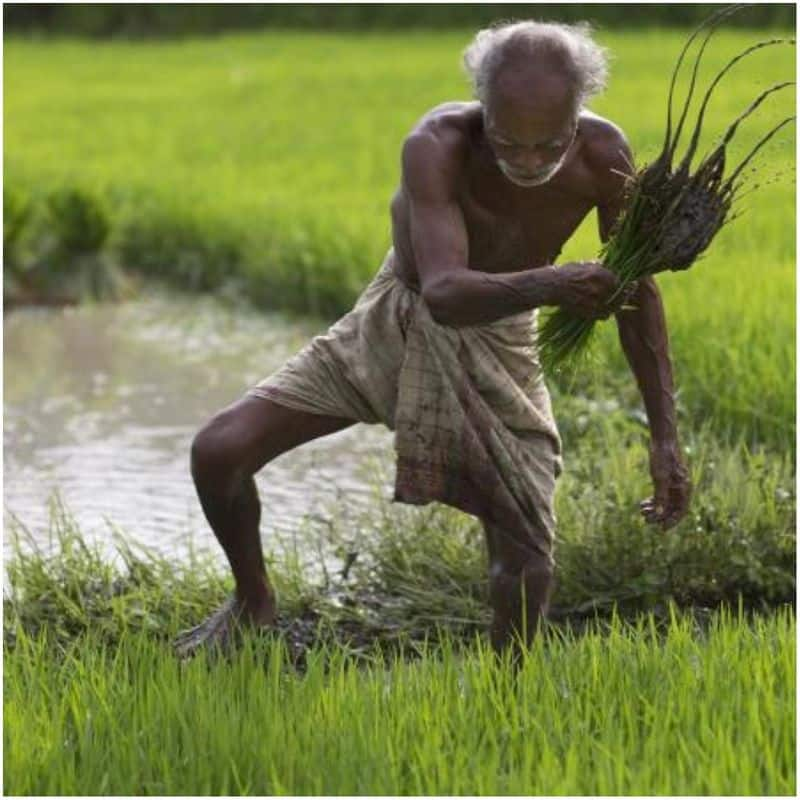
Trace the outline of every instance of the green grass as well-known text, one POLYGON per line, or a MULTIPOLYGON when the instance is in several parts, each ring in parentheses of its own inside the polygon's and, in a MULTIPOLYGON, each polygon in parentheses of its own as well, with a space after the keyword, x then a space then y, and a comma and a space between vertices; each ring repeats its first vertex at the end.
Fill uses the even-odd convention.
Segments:
MULTIPOLYGON (((468 32, 337 35, 282 33, 241 34, 153 43, 9 40, 5 41, 5 183, 39 199, 57 185, 80 186, 104 198, 113 221, 112 246, 122 263, 187 288, 209 288, 233 281, 254 304, 334 316, 346 310, 374 272, 389 243, 388 205, 399 179, 399 148, 405 135, 423 111, 444 100, 470 97, 457 57, 472 33, 468 32)), ((779 181, 746 198, 746 215, 720 234, 707 256, 687 274, 670 274, 658 279, 664 295, 678 387, 693 424, 710 421, 719 435, 740 434, 782 449, 794 440, 794 130, 790 128, 761 157, 762 174, 783 173, 779 181)), ((656 154, 663 134, 668 76, 686 33, 682 31, 600 32, 597 38, 613 52, 611 87, 592 107, 623 126, 639 160, 656 154)), ((706 145, 766 85, 794 74, 794 48, 780 47, 756 54, 726 77, 708 111, 706 145)), ((772 97, 738 135, 733 160, 794 105, 790 94, 772 97)), ((700 85, 738 50, 771 32, 720 32, 709 49, 700 85)), ((624 375, 627 369, 611 323, 601 327, 598 374, 606 391, 605 374, 624 375)), ((561 260, 594 258, 599 244, 592 214, 566 247, 561 260)), ((35 243, 44 223, 32 221, 29 236, 35 243)))
POLYGON ((616 621, 606 633, 554 634, 532 648, 516 681, 479 641, 464 650, 445 642, 417 662, 395 661, 358 670, 340 651, 313 650, 302 675, 287 667, 279 644, 251 639, 229 662, 202 657, 181 666, 162 644, 137 636, 126 637, 113 649, 90 637, 76 643, 59 660, 51 657, 46 636, 21 637, 12 656, 4 656, 4 789, 10 794, 331 794, 616 795, 684 794, 793 795, 795 791, 795 621, 789 611, 749 622, 735 614, 722 613, 701 633, 688 618, 675 615, 664 633, 650 618, 629 626, 616 621))

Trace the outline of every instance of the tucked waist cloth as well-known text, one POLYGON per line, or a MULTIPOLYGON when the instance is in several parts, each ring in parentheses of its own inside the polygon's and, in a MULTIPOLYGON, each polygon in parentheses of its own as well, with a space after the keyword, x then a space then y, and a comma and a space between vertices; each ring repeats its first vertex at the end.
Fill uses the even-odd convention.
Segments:
POLYGON ((536 311, 527 311, 486 324, 455 328, 436 323, 418 291, 402 283, 394 269, 391 248, 377 274, 359 297, 352 310, 309 343, 279 369, 247 392, 293 409, 385 425, 394 431, 397 468, 393 501, 422 505, 436 500, 477 516, 487 525, 513 538, 522 548, 534 548, 552 559, 555 518, 553 507, 555 481, 562 469, 561 444, 539 362, 536 344, 536 311))

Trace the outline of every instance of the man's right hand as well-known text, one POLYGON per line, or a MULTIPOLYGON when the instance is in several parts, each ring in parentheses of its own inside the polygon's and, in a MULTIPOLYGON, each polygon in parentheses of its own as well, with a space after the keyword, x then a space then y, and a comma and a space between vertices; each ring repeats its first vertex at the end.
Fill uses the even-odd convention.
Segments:
POLYGON ((607 318, 616 309, 608 303, 619 284, 616 275, 596 261, 572 262, 556 268, 552 304, 560 306, 574 316, 594 320, 607 318))

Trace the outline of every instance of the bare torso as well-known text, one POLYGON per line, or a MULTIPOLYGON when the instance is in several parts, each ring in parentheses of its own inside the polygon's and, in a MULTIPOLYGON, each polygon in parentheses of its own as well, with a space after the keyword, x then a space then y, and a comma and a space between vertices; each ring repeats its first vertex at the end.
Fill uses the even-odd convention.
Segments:
MULTIPOLYGON (((577 134, 562 168, 549 182, 533 188, 524 188, 514 185, 502 174, 484 137, 481 105, 477 102, 453 102, 438 106, 422 117, 415 130, 449 128, 448 133, 457 132, 463 154, 457 197, 465 221, 469 243, 468 268, 488 272, 516 272, 554 263, 564 244, 599 200, 595 169, 591 153, 592 138, 606 137, 616 129, 613 124, 587 111, 581 113, 577 134)), ((411 244, 408 197, 402 182, 391 203, 395 270, 408 285, 419 286, 419 277, 411 244)))

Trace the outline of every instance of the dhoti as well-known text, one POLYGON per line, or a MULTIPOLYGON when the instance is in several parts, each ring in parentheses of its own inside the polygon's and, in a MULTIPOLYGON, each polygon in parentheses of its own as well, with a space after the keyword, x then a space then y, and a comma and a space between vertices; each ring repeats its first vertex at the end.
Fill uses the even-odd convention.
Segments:
POLYGON ((561 444, 538 359, 536 344, 536 311, 527 311, 486 324, 458 328, 436 324, 420 294, 400 281, 393 269, 390 250, 376 276, 360 295, 353 309, 248 392, 294 409, 384 425, 395 431, 397 470, 393 501, 422 505, 436 500, 474 515, 527 550, 532 547, 552 560, 555 515, 553 509, 555 481, 561 471, 561 444))

